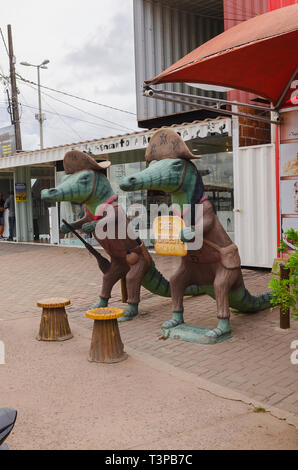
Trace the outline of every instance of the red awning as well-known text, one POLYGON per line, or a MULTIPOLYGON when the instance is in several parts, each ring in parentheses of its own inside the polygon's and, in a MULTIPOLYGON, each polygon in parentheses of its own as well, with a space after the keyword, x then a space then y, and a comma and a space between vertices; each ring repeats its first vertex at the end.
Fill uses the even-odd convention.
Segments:
POLYGON ((298 4, 290 6, 257 16, 232 28, 217 36, 191 52, 160 74, 145 83, 151 85, 169 82, 187 82, 211 84, 234 88, 254 93, 268 99, 275 105, 292 77, 298 65, 298 4))

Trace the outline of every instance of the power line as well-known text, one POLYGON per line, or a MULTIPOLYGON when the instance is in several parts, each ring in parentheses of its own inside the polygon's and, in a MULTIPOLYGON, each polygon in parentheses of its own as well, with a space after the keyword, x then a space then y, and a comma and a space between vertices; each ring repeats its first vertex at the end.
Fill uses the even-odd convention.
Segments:
POLYGON ((44 92, 42 92, 42 94, 54 100, 71 107, 86 114, 88 114, 91 116, 101 120, 113 125, 114 124, 119 128, 123 128, 124 130, 133 131, 133 129, 132 128, 128 128, 125 126, 114 121, 111 121, 101 117, 94 114, 81 109, 81 108, 78 107, 70 104, 52 96, 44 92))
MULTIPOLYGON (((99 128, 105 127, 111 129, 115 129, 113 127, 98 123, 96 123, 81 119, 76 117, 63 114, 61 114, 61 116, 69 118, 75 120, 87 123, 96 127, 99 128)), ((22 104, 22 106, 37 110, 39 108, 26 104, 22 104)), ((59 114, 56 112, 50 111, 46 109, 44 111, 51 114, 59 114)), ((119 130, 118 128, 117 130, 119 130)))
MULTIPOLYGON (((40 85, 41 87, 54 92, 58 93, 77 99, 94 104, 100 106, 121 112, 135 116, 137 114, 129 111, 114 107, 94 101, 74 95, 67 92, 62 91, 49 87, 42 85, 40 85)), ((24 82, 29 83, 35 86, 38 86, 38 84, 32 81, 26 79, 19 74, 16 74, 18 78, 18 80, 20 80, 24 82)))
MULTIPOLYGON (((112 126, 102 124, 100 125, 94 123, 92 123, 98 127, 105 127, 110 129, 114 129, 118 131, 123 131, 123 129, 129 131, 133 131, 133 129, 126 128, 126 127, 114 122, 105 119, 81 109, 75 106, 58 99, 53 97, 49 95, 42 91, 42 95, 44 95, 64 104, 69 106, 83 113, 84 113, 113 125, 114 123, 114 126, 110 127, 112 126)), ((90 123, 89 121, 83 120, 76 117, 71 116, 67 115, 64 114, 63 116, 71 118, 77 120, 81 120, 81 121, 90 123)), ((34 88, 29 85, 30 84, 25 84, 31 88, 34 88)))
POLYGON ((16 82, 15 60, 13 46, 12 29, 10 24, 7 25, 8 41, 9 62, 10 66, 10 75, 11 97, 11 104, 13 121, 12 122, 14 126, 15 132, 15 143, 16 151, 22 150, 21 132, 20 125, 19 111, 18 98, 18 92, 16 82))
MULTIPOLYGON (((90 122, 79 119, 78 120, 92 124, 98 127, 103 127, 120 130, 122 128, 126 130, 133 131, 135 130, 122 125, 105 119, 99 116, 95 115, 75 106, 53 97, 53 96, 49 95, 44 92, 41 93, 53 99, 71 107, 83 113, 88 114, 96 118, 117 126, 112 127, 104 125, 99 126, 94 123, 90 123, 90 122)), ((41 85, 42 88, 48 89, 52 91, 84 101, 118 111, 119 111, 136 116, 135 114, 128 111, 106 105, 80 97, 48 87, 41 85)), ((31 84, 35 86, 39 86, 34 82, 30 81, 24 78, 20 74, 16 74, 18 79, 22 81, 29 86, 31 84)), ((0 75, 5 81, 8 78, 2 73, 0 75)), ((63 115, 73 119, 77 119, 70 116, 63 115)))
POLYGON ((47 105, 49 106, 53 109, 60 119, 64 124, 65 125, 70 128, 73 133, 77 135, 80 139, 80 140, 84 140, 83 139, 79 133, 74 129, 73 130, 72 126, 63 119, 62 115, 61 115, 56 111, 52 105, 50 105, 46 100, 47 105))
MULTIPOLYGON (((75 133, 82 141, 82 138, 79 133, 74 130, 70 124, 68 124, 56 110, 54 110, 57 115, 61 120, 64 124, 65 125, 69 127, 71 129, 72 133, 75 133)), ((29 108, 31 108, 28 104, 28 103, 23 94, 23 93, 20 92, 20 95, 24 100, 26 104, 25 106, 29 108)), ((34 115, 36 114, 30 109, 31 113, 34 115)), ((48 102, 47 104, 53 109, 54 109, 48 102)), ((51 127, 50 125, 49 127, 51 127)))
MULTIPOLYGON (((60 131, 63 133, 67 134, 68 136, 72 135, 68 130, 64 128, 65 129, 61 129, 61 126, 59 126, 60 131)), ((58 127, 50 124, 51 125, 47 124, 47 128, 48 127, 52 129, 57 130, 58 127)), ((23 118, 22 123, 30 124, 31 121, 26 119, 24 119, 23 118)))
POLYGON ((9 53, 7 45, 2 31, 2 29, 0 26, 0 31, 3 42, 8 56, 9 56, 9 53))

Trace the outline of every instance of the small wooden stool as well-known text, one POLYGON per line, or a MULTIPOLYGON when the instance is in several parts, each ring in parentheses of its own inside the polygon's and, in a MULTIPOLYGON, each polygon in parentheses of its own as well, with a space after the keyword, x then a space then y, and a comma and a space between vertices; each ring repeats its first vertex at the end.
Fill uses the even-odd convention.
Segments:
POLYGON ((117 319, 118 318, 124 315, 124 310, 117 308, 103 307, 105 308, 97 308, 87 311, 86 317, 94 320, 93 330, 90 350, 89 355, 89 361, 94 362, 113 363, 125 360, 128 356, 124 351, 124 347, 120 335, 117 319))
POLYGON ((37 306, 41 307, 43 308, 41 320, 39 333, 36 339, 44 341, 63 341, 72 338, 73 336, 70 329, 67 316, 65 309, 65 306, 70 304, 70 300, 63 298, 47 298, 37 302, 37 306))

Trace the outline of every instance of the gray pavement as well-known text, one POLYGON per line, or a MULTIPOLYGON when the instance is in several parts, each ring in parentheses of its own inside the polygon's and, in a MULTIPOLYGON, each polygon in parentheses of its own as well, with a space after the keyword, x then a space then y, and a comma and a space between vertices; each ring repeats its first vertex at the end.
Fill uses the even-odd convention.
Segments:
MULTIPOLYGON (((14 406, 21 410, 15 433, 10 439, 14 448, 28 448, 30 435, 35 437, 34 448, 294 448, 298 448, 297 432, 294 427, 274 418, 268 413, 254 413, 253 408, 260 404, 268 411, 292 424, 298 424, 298 365, 290 364, 291 342, 298 339, 298 324, 293 322, 290 330, 283 331, 279 329, 278 311, 269 310, 252 315, 232 315, 233 336, 229 341, 215 345, 202 345, 160 338, 160 324, 171 316, 171 302, 143 290, 139 317, 131 322, 120 324, 121 337, 130 356, 128 361, 112 366, 91 364, 86 361, 93 322, 85 318, 85 311, 98 299, 101 276, 96 262, 85 249, 24 245, 1 242, 0 247, 1 272, 0 277, 1 287, 0 338, 6 345, 6 365, 0 366, 1 387, 0 398, 2 406, 14 406), (41 312, 36 303, 37 299, 52 296, 68 297, 72 304, 66 309, 75 338, 64 343, 40 343, 35 340, 41 312), (54 424, 56 418, 59 424, 59 433, 49 439, 49 430, 54 424), (110 441, 100 429, 99 422, 109 429, 110 441), (66 424, 73 427, 67 439, 63 434, 66 424), (80 421, 85 436, 76 437, 80 427, 80 421)), ((211 327, 217 325, 215 302, 207 296, 185 299, 185 321, 211 327)), ((244 270, 245 282, 251 293, 258 293, 267 289, 270 273, 265 271, 244 270)), ((156 266, 168 277, 178 261, 174 257, 155 257, 156 266)), ((114 287, 111 305, 121 306, 120 285, 114 287)))

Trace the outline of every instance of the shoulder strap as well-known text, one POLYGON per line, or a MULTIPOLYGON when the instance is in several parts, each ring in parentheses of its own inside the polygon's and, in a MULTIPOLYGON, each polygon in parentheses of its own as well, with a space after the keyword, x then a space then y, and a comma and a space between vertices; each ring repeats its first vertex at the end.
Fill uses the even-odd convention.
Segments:
POLYGON ((233 242, 229 245, 225 247, 221 247, 213 242, 208 240, 204 238, 203 241, 205 243, 213 248, 222 254, 225 254, 235 250, 236 248, 238 251, 237 245, 234 243, 233 242))
POLYGON ((210 246, 216 250, 220 252, 221 251, 221 247, 213 242, 210 241, 204 238, 203 237, 203 242, 210 246))

